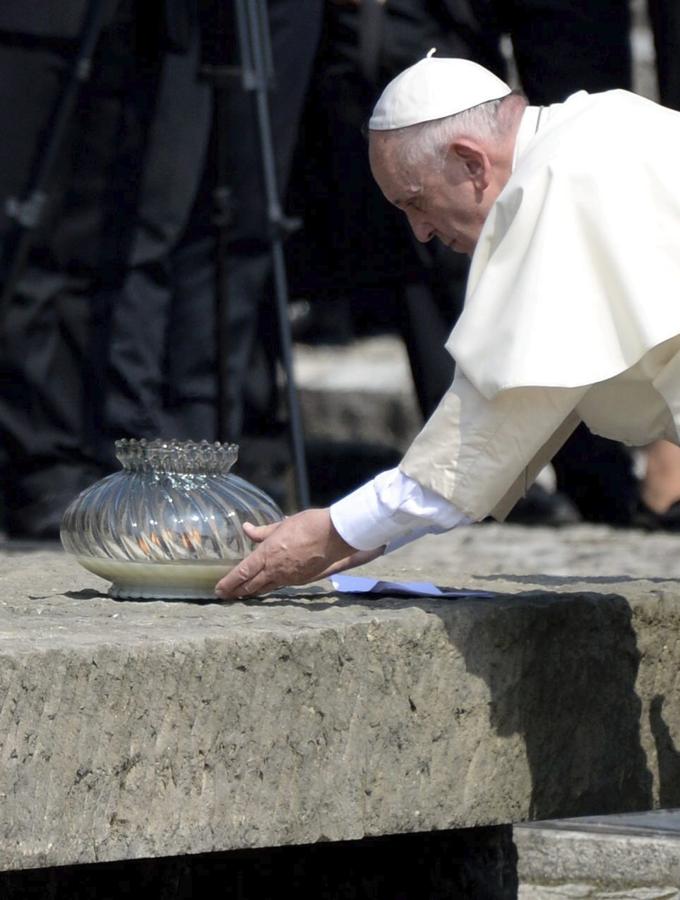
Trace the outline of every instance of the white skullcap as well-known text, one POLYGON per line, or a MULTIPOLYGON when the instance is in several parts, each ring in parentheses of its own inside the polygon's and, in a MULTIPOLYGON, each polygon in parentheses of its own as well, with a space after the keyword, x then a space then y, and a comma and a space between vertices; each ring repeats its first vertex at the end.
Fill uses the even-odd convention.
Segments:
POLYGON ((495 75, 480 65, 468 60, 457 58, 439 58, 432 56, 431 50, 428 56, 403 71, 388 84, 376 104, 369 122, 369 130, 385 131, 436 120, 464 111, 485 102, 498 99, 511 93, 511 88, 495 75))

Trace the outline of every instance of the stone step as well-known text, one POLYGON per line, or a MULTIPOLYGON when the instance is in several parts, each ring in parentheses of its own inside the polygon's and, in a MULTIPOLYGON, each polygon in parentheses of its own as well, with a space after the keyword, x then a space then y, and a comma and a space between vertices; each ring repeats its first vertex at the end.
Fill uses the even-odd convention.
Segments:
POLYGON ((421 426, 421 419, 415 398, 408 360, 402 340, 390 334, 355 341, 341 347, 297 345, 295 349, 295 369, 306 436, 310 439, 360 443, 392 447, 404 451, 421 426))
MULTIPOLYGON (((647 809, 680 799, 680 779, 673 777, 667 745, 677 746, 680 724, 675 696, 680 660, 678 582, 490 575, 468 546, 467 561, 479 574, 464 576, 450 551, 428 566, 427 577, 439 585, 492 591, 494 597, 447 600, 391 596, 336 595, 326 583, 242 603, 131 602, 106 597, 106 584, 60 553, 0 551, 0 606, 3 761, 0 778, 0 870, 179 855, 468 828, 592 813, 647 809)), ((403 558, 386 558, 366 570, 394 580, 425 580, 421 568, 403 565, 403 558)))
POLYGON ((514 826, 513 832, 518 854, 519 900, 660 900, 680 900, 680 809, 653 812, 559 820, 514 826))

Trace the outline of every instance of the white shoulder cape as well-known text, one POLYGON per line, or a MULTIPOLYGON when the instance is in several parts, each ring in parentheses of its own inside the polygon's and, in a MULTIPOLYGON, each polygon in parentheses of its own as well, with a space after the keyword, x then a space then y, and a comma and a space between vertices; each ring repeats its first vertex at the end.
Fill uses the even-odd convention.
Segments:
POLYGON ((464 310, 446 345, 458 364, 481 393, 491 400, 498 392, 515 387, 579 387, 611 378, 638 362, 646 352, 680 333, 680 115, 622 90, 593 95, 582 92, 547 110, 547 120, 522 154, 511 177, 487 219, 473 257, 464 310))

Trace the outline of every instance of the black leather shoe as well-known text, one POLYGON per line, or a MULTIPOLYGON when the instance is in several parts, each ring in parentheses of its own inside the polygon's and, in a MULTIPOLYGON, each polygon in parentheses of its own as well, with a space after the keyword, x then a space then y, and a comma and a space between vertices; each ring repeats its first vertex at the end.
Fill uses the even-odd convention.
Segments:
POLYGON ((639 498, 634 514, 632 518, 631 527, 637 528, 648 531, 657 531, 680 532, 680 501, 675 502, 665 513, 657 513, 650 508, 639 498))
POLYGON ((530 488, 525 497, 521 498, 507 517, 506 521, 516 524, 535 526, 546 526, 557 527, 575 524, 582 520, 577 508, 565 495, 559 492, 550 493, 539 484, 534 484, 530 488))

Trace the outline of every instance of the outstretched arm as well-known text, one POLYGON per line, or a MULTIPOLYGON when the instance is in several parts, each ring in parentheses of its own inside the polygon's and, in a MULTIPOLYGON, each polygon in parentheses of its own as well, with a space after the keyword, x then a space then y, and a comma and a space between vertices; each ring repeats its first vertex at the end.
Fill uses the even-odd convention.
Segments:
POLYGON ((217 595, 225 599, 251 596, 289 584, 302 584, 372 561, 384 552, 427 533, 444 531, 470 521, 446 501, 423 489, 397 469, 382 473, 328 509, 315 509, 300 513, 276 524, 261 527, 245 524, 246 533, 258 547, 216 586, 217 595))

